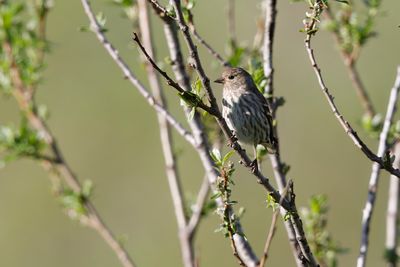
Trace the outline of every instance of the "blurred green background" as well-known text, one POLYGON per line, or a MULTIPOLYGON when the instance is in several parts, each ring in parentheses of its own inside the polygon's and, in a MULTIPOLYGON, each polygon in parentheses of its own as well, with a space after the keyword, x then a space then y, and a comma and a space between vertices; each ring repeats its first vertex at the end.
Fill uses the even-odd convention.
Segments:
MULTIPOLYGON (((68 161, 81 180, 90 179, 95 183, 94 202, 106 222, 122 240, 138 266, 182 266, 174 215, 165 174, 155 113, 128 82, 92 34, 79 32, 78 27, 89 25, 79 1, 55 1, 55 6, 49 16, 48 37, 52 44, 43 83, 38 94, 38 102, 47 105, 52 114, 49 123, 68 161)), ((274 47, 276 93, 286 98, 286 104, 278 113, 280 138, 283 159, 292 166, 289 176, 294 180, 298 206, 306 206, 310 195, 322 193, 328 195, 330 207, 328 228, 334 236, 349 252, 339 258, 340 266, 351 266, 355 264, 360 238, 361 212, 365 199, 371 164, 352 143, 333 116, 318 86, 307 57, 303 42, 304 34, 299 33, 306 6, 279 0, 276 39, 274 47)), ((120 265, 115 255, 95 232, 68 219, 63 213, 59 203, 53 198, 47 173, 32 161, 22 160, 10 164, 0 171, 0 266, 58 266, 96 266, 100 267, 120 265)), ((399 1, 383 1, 382 14, 377 20, 377 37, 370 41, 362 52, 359 67, 364 82, 379 112, 384 113, 390 89, 394 81, 396 63, 400 62, 399 1)), ((366 136, 360 126, 362 111, 330 33, 320 31, 314 39, 315 50, 328 86, 334 95, 339 108, 370 146, 375 150, 378 143, 366 136)), ((247 237, 259 254, 263 248, 272 212, 266 206, 264 189, 239 164, 232 198, 248 209, 242 221, 247 237)), ((132 26, 121 16, 122 11, 105 0, 93 1, 93 9, 104 12, 107 18, 108 36, 142 81, 147 84, 137 49, 131 40, 132 26)), ((237 266, 228 241, 221 233, 214 233, 220 222, 217 215, 211 214, 201 224, 195 247, 201 266, 237 266)), ((224 53, 228 36, 225 17, 227 1, 198 1, 194 11, 198 31, 220 52, 224 53)), ((383 171, 372 227, 368 266, 383 266, 386 203, 388 175, 383 171)), ((176 135, 176 148, 181 151, 178 163, 182 174, 185 192, 188 196, 196 194, 203 177, 203 171, 193 150, 176 135)), ((260 1, 236 1, 237 33, 241 44, 251 44, 259 11, 260 1)), ((269 262, 270 266, 295 266, 283 226, 279 223, 277 234, 273 242, 269 262)), ((13 99, 0 96, 0 123, 18 123, 19 112, 13 99)), ((160 21, 153 16, 154 35, 159 59, 168 56, 160 21)), ((211 79, 217 78, 221 69, 200 45, 200 55, 211 79)), ((180 120, 184 120, 178 99, 172 89, 165 87, 172 111, 180 120)), ((263 167, 267 175, 272 176, 268 161, 263 167)), ((221 88, 214 85, 215 94, 219 96, 221 88)))

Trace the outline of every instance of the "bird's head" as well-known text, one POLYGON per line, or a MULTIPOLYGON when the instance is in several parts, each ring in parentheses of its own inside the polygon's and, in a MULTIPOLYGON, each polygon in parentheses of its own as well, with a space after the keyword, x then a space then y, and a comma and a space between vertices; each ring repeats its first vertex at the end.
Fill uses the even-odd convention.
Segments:
POLYGON ((251 76, 248 72, 241 68, 232 68, 228 67, 223 71, 222 76, 222 77, 214 81, 214 82, 223 84, 224 85, 224 89, 231 89, 233 90, 241 88, 245 88, 249 87, 245 85, 253 85, 253 81, 251 76))

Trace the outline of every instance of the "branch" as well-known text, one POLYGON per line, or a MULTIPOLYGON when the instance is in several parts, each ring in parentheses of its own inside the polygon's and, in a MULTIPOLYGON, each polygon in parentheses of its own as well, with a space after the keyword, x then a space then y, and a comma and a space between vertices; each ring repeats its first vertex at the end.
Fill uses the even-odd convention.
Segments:
MULTIPOLYGON (((369 183, 368 194, 367 200, 365 206, 363 210, 362 223, 361 242, 359 256, 357 262, 357 267, 364 267, 366 263, 366 258, 368 251, 369 237, 369 233, 370 225, 378 187, 379 174, 381 168, 379 164, 375 162, 372 166, 372 170, 369 183)), ((377 155, 382 158, 386 152, 386 157, 390 157, 387 151, 387 140, 394 114, 396 110, 396 103, 398 98, 398 94, 400 89, 400 65, 397 69, 397 74, 394 86, 391 90, 385 119, 382 131, 381 130, 377 155)))
MULTIPOLYGON (((354 88, 357 94, 364 109, 364 113, 371 117, 374 117, 376 113, 374 107, 365 87, 361 79, 358 71, 355 65, 356 61, 351 54, 347 53, 344 49, 341 48, 343 41, 340 35, 339 29, 335 28, 332 32, 337 45, 338 45, 343 61, 347 69, 347 72, 350 78, 354 88)), ((331 21, 335 20, 331 11, 329 5, 324 14, 326 18, 331 21)))
POLYGON ((188 24, 191 31, 196 40, 201 43, 212 56, 218 60, 220 64, 226 67, 230 66, 230 64, 226 61, 223 58, 217 51, 212 48, 210 44, 203 39, 198 33, 195 26, 192 12, 189 10, 188 9, 189 17, 188 24))
MULTIPOLYGON (((396 267, 397 262, 399 257, 397 252, 398 242, 398 226, 399 204, 400 182, 398 178, 392 175, 390 179, 388 198, 388 203, 386 217, 386 239, 385 258, 388 267, 396 267)), ((395 157, 394 166, 400 167, 400 143, 398 139, 394 146, 394 153, 395 157)))
MULTIPOLYGON (((167 84, 171 86, 177 90, 180 94, 182 96, 193 97, 187 93, 189 92, 184 90, 181 86, 170 78, 167 74, 167 73, 160 69, 154 61, 149 55, 146 50, 141 43, 136 33, 133 33, 134 35, 133 39, 138 45, 141 50, 153 67, 155 69, 167 80, 167 84)), ((196 106, 201 108, 206 111, 212 115, 215 115, 215 111, 202 102, 201 99, 194 99, 195 104, 196 106)))
POLYGON ((207 176, 205 176, 197 196, 196 202, 193 208, 192 207, 193 213, 191 217, 187 226, 188 228, 188 234, 193 238, 197 230, 202 214, 203 208, 207 200, 207 197, 209 193, 210 189, 209 181, 207 176))
MULTIPOLYGON (((175 214, 178 226, 180 243, 184 266, 189 267, 195 266, 193 243, 190 238, 190 234, 187 230, 187 221, 180 178, 178 174, 175 157, 173 153, 172 137, 170 127, 165 117, 157 113, 158 120, 160 131, 161 144, 163 151, 165 162, 166 172, 168 180, 171 196, 173 200, 175 214)), ((153 42, 151 34, 151 28, 146 4, 146 0, 138 0, 139 20, 139 25, 144 45, 149 52, 148 58, 155 57, 155 53, 153 47, 153 42)), ((147 74, 151 88, 156 99, 160 104, 163 107, 167 110, 166 100, 164 95, 156 72, 151 65, 147 64, 146 67, 147 74)), ((136 33, 134 38, 137 38, 136 33)))
POLYGON ((122 71, 126 79, 127 79, 136 87, 140 94, 144 97, 151 107, 153 107, 156 111, 158 113, 164 116, 168 121, 170 125, 174 127, 177 132, 189 143, 194 146, 195 142, 193 136, 164 108, 158 104, 158 103, 150 94, 136 77, 125 62, 119 55, 118 51, 113 47, 104 34, 91 8, 88 0, 81 0, 84 10, 86 14, 90 21, 91 28, 100 42, 114 61, 122 71))
POLYGON ((316 22, 317 21, 313 20, 310 25, 307 25, 307 36, 305 40, 305 45, 311 64, 319 83, 321 89, 326 98, 331 109, 344 130, 353 142, 365 155, 368 158, 372 161, 377 163, 382 168, 386 170, 390 173, 400 178, 400 170, 393 167, 391 163, 386 162, 378 155, 374 154, 364 142, 360 138, 356 132, 351 126, 349 122, 345 120, 343 116, 338 109, 334 101, 334 98, 329 91, 324 81, 322 76, 321 71, 316 61, 313 50, 311 46, 311 40, 312 36, 315 32, 316 28, 316 22))
POLYGON ((265 24, 264 30, 265 28, 263 51, 263 59, 264 75, 268 79, 267 83, 265 87, 265 94, 269 95, 273 95, 274 91, 273 80, 273 74, 274 70, 273 65, 273 46, 275 30, 276 16, 277 12, 276 5, 277 0, 266 0, 265 3, 266 7, 265 24))
MULTIPOLYGON (((269 249, 272 243, 272 240, 275 234, 277 227, 276 228, 277 218, 279 213, 279 209, 276 209, 274 213, 273 214, 270 227, 269 230, 264 248, 263 255, 260 262, 259 267, 264 267, 266 261, 268 257, 268 255, 269 249)), ((282 193, 282 198, 285 198, 288 192, 289 188, 290 187, 291 187, 292 182, 290 179, 289 181, 284 189, 282 193)))
MULTIPOLYGON (((216 99, 211 88, 209 79, 205 73, 198 55, 197 49, 193 42, 189 32, 180 7, 180 0, 173 0, 173 4, 176 15, 177 13, 177 18, 178 24, 184 36, 184 38, 188 47, 190 56, 193 60, 193 66, 200 78, 202 84, 207 96, 209 102, 213 111, 212 115, 213 114, 221 128, 224 134, 229 141, 232 148, 239 154, 241 161, 245 166, 251 170, 251 161, 245 152, 234 138, 232 133, 222 116, 217 104, 216 99)), ((263 185, 265 189, 266 189, 278 203, 281 197, 278 191, 272 186, 267 178, 261 174, 261 173, 256 167, 256 170, 253 170, 253 174, 257 177, 257 182, 263 185)), ((291 209, 288 204, 285 200, 282 205, 287 209, 291 209)))
POLYGON ((236 25, 235 14, 235 0, 228 0, 227 21, 228 19, 228 31, 230 42, 232 43, 233 47, 236 47, 237 41, 236 34, 236 30, 235 23, 236 25))
MULTIPOLYGON (((264 26, 265 30, 264 36, 263 55, 263 60, 264 76, 269 79, 265 88, 265 92, 269 97, 270 101, 269 102, 271 107, 275 107, 272 102, 274 98, 274 85, 273 48, 274 35, 275 31, 277 8, 276 10, 277 0, 265 0, 265 22, 264 26)), ((292 220, 284 220, 285 228, 289 239, 289 243, 296 262, 296 266, 304 266, 305 264, 301 257, 305 257, 312 264, 316 266, 317 264, 311 251, 304 233, 300 219, 297 214, 298 220, 290 221, 292 220)), ((280 155, 279 141, 276 148, 277 153, 269 155, 270 160, 273 170, 276 182, 280 191, 283 193, 287 185, 286 175, 283 173, 282 168, 283 164, 280 155)), ((274 134, 276 139, 279 140, 277 123, 274 127, 274 134)), ((276 108, 272 108, 272 115, 273 119, 276 123, 276 108)), ((293 199, 292 205, 292 209, 297 211, 296 205, 293 199)), ((286 211, 280 208, 282 217, 286 216, 286 211)))
MULTIPOLYGON (((14 86, 13 95, 17 100, 20 110, 25 113, 31 126, 43 136, 44 140, 48 145, 54 156, 54 161, 51 162, 44 159, 45 165, 54 167, 63 178, 66 183, 75 193, 80 194, 82 187, 77 178, 66 161, 53 135, 45 123, 36 113, 35 108, 35 104, 30 97, 27 87, 25 88, 22 80, 20 71, 15 61, 10 43, 4 41, 3 48, 11 62, 11 70, 10 68, 12 82, 14 86)), ((89 199, 86 199, 83 203, 86 210, 87 221, 86 224, 98 232, 99 234, 115 253, 124 267, 134 267, 135 265, 127 252, 118 241, 106 224, 102 220, 95 207, 89 199)))
MULTIPOLYGON (((188 121, 193 133, 193 135, 196 141, 196 146, 194 147, 198 153, 206 173, 211 190, 214 194, 216 191, 216 184, 217 178, 220 174, 215 169, 215 164, 210 155, 209 144, 208 139, 203 130, 204 127, 202 122, 198 113, 196 112, 193 119, 188 121)), ((164 22, 164 30, 172 62, 173 62, 172 67, 176 78, 178 82, 185 90, 189 91, 191 90, 189 77, 185 69, 179 41, 177 29, 173 20, 160 16, 160 17, 164 22)), ((258 264, 258 260, 247 239, 239 234, 235 234, 233 237, 239 255, 248 266, 255 266, 258 264)), ((216 198, 216 202, 218 209, 223 209, 224 204, 221 198, 216 198)), ((235 222, 237 229, 243 229, 238 218, 235 222)), ((233 210, 229 209, 230 216, 234 216, 236 217, 233 210)), ((185 109, 185 113, 188 114, 188 109, 185 109)), ((192 236, 196 232, 192 232, 192 236)))

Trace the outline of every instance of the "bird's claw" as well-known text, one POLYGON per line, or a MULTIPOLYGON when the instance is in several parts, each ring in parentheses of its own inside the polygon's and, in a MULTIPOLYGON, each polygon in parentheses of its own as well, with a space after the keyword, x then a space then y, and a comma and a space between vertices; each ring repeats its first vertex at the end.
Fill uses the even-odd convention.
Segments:
POLYGON ((257 158, 251 162, 249 166, 250 167, 253 174, 257 172, 258 170, 258 163, 257 158))
POLYGON ((228 140, 227 146, 231 148, 234 148, 235 141, 236 143, 238 140, 236 136, 237 135, 232 134, 231 138, 228 140))

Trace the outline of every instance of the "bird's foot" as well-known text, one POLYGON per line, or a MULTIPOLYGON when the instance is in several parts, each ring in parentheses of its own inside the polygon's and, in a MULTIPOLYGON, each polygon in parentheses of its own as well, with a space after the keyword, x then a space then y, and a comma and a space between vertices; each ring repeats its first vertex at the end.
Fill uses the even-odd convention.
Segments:
POLYGON ((257 158, 255 159, 250 163, 249 167, 250 167, 253 174, 257 172, 258 170, 258 163, 257 158))
POLYGON ((234 148, 235 141, 236 143, 238 140, 235 134, 232 134, 231 138, 228 140, 227 145, 228 147, 233 148, 234 148))

